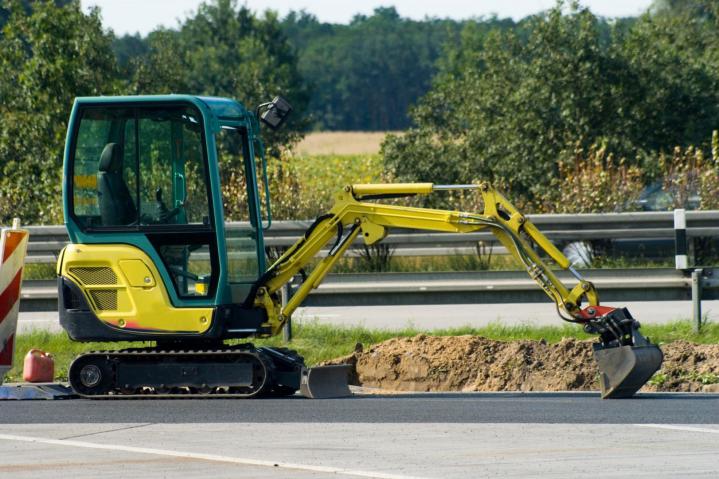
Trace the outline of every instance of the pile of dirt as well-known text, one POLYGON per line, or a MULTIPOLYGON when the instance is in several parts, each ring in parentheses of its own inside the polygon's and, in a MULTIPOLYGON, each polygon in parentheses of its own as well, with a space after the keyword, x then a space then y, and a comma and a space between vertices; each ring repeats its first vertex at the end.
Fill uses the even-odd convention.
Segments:
POLYGON ((677 341, 660 346, 664 354, 664 363, 652 382, 655 385, 649 385, 644 389, 657 391, 710 392, 719 392, 719 344, 696 344, 684 341, 677 341))
MULTIPOLYGON (((410 338, 394 338, 364 350, 360 344, 352 355, 334 360, 332 364, 344 363, 353 365, 353 383, 362 386, 401 391, 537 391, 598 390, 598 374, 592 351, 592 341, 565 339, 552 345, 542 341, 519 340, 515 341, 498 341, 476 336, 436 336, 418 335, 410 338)), ((663 391, 719 391, 719 345, 699 345, 681 341, 660 346, 666 356, 663 367, 644 390, 663 391)))

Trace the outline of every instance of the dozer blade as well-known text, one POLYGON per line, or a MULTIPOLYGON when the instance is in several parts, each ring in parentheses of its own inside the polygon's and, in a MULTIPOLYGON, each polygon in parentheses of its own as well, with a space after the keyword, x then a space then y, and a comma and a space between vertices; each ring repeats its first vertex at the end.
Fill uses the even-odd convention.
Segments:
POLYGON ((639 346, 630 346, 632 345, 605 348, 595 347, 594 355, 597 362, 600 374, 601 395, 602 399, 628 398, 634 395, 652 376, 661 366, 663 359, 663 354, 657 345, 650 344, 639 346))
POLYGON ((311 368, 303 370, 300 385, 300 393, 305 397, 313 399, 339 398, 351 396, 351 392, 348 385, 348 380, 351 366, 347 365, 331 365, 311 368))

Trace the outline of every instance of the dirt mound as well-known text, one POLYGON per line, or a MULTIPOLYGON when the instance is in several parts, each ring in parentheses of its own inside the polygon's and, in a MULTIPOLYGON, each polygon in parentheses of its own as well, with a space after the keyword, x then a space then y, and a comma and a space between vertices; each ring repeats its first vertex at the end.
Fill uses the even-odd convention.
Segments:
MULTIPOLYGON (((365 351, 359 346, 352 355, 331 362, 354 365, 354 384, 400 391, 539 391, 598 390, 598 375, 592 352, 592 341, 566 339, 554 344, 531 340, 497 341, 475 336, 462 336, 444 337, 420 335, 410 338, 395 338, 376 345, 365 351)), ((699 345, 679 341, 661 346, 666 358, 662 368, 645 390, 678 391, 719 391, 719 345, 699 345)))
POLYGON ((664 355, 664 362, 661 369, 654 378, 653 385, 648 385, 645 390, 666 391, 678 391, 693 392, 698 391, 719 392, 719 344, 695 344, 684 341, 676 341, 668 344, 660 345, 664 355))

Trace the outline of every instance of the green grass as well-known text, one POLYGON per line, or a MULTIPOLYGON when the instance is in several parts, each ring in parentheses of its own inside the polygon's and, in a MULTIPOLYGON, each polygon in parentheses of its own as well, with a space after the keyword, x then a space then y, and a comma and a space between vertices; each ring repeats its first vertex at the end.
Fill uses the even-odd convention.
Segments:
MULTIPOLYGON (((490 258, 473 255, 452 255, 450 256, 393 256, 381 271, 388 272, 455 272, 519 270, 525 269, 511 255, 494 255, 490 258)), ((360 273, 377 271, 377 263, 362 257, 346 257, 340 259, 334 269, 332 273, 360 273)))
POLYGON ((611 257, 605 256, 600 256, 595 258, 592 264, 592 268, 609 269, 615 268, 619 269, 624 268, 674 268, 674 258, 654 259, 648 259, 641 256, 632 256, 620 255, 611 257))
POLYGON ((29 263, 24 264, 23 276, 23 280, 31 280, 54 279, 56 276, 56 264, 47 264, 29 263))
MULTIPOLYGON (((592 336, 585 334, 579 326, 571 325, 544 327, 537 327, 529 325, 510 326, 494 323, 482 328, 467 327, 439 330, 429 332, 410 327, 398 330, 369 329, 362 327, 338 327, 313 321, 293 325, 294 340, 288 346, 296 350, 305 357, 308 365, 314 365, 323 361, 350 354, 358 343, 362 343, 365 347, 396 337, 410 337, 420 334, 439 336, 472 335, 482 336, 491 339, 507 341, 524 339, 535 340, 544 340, 550 343, 556 343, 564 338, 591 339, 592 336)), ((150 343, 78 343, 70 341, 64 333, 36 332, 19 336, 15 354, 15 367, 8 375, 8 381, 21 379, 22 360, 27 351, 32 348, 38 348, 52 353, 56 361, 56 378, 60 380, 66 379, 68 366, 74 357, 83 351, 146 346, 150 343)), ((641 331, 655 342, 666 343, 678 340, 684 340, 696 343, 719 343, 719 324, 707 323, 699 334, 694 334, 690 321, 679 321, 661 325, 644 325, 641 331)), ((285 346, 280 337, 253 341, 257 346, 285 346)), ((716 378, 701 378, 710 382, 716 378)))
POLYGON ((695 371, 690 371, 678 375, 677 377, 671 378, 666 374, 657 372, 648 382, 651 385, 661 387, 670 381, 675 381, 698 382, 703 385, 718 384, 719 382, 719 375, 709 372, 699 373, 695 371))

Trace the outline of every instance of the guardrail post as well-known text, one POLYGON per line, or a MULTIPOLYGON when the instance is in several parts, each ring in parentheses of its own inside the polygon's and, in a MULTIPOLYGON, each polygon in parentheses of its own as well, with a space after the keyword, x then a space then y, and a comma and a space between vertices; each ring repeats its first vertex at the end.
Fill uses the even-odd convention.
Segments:
POLYGON ((702 289, 702 283, 703 269, 694 269, 691 274, 692 301, 693 309, 693 328, 695 333, 699 333, 701 329, 702 315, 701 303, 702 289))
MULTIPOLYGON (((284 342, 290 342, 292 339, 292 327, 291 318, 289 318, 283 327, 283 338, 284 342)), ((289 284, 284 284, 280 290, 281 296, 281 302, 283 309, 287 304, 289 297, 289 284)))
POLYGON ((674 212, 675 247, 675 268, 679 270, 683 270, 688 268, 687 244, 686 227, 686 213, 685 209, 675 209, 674 212))

